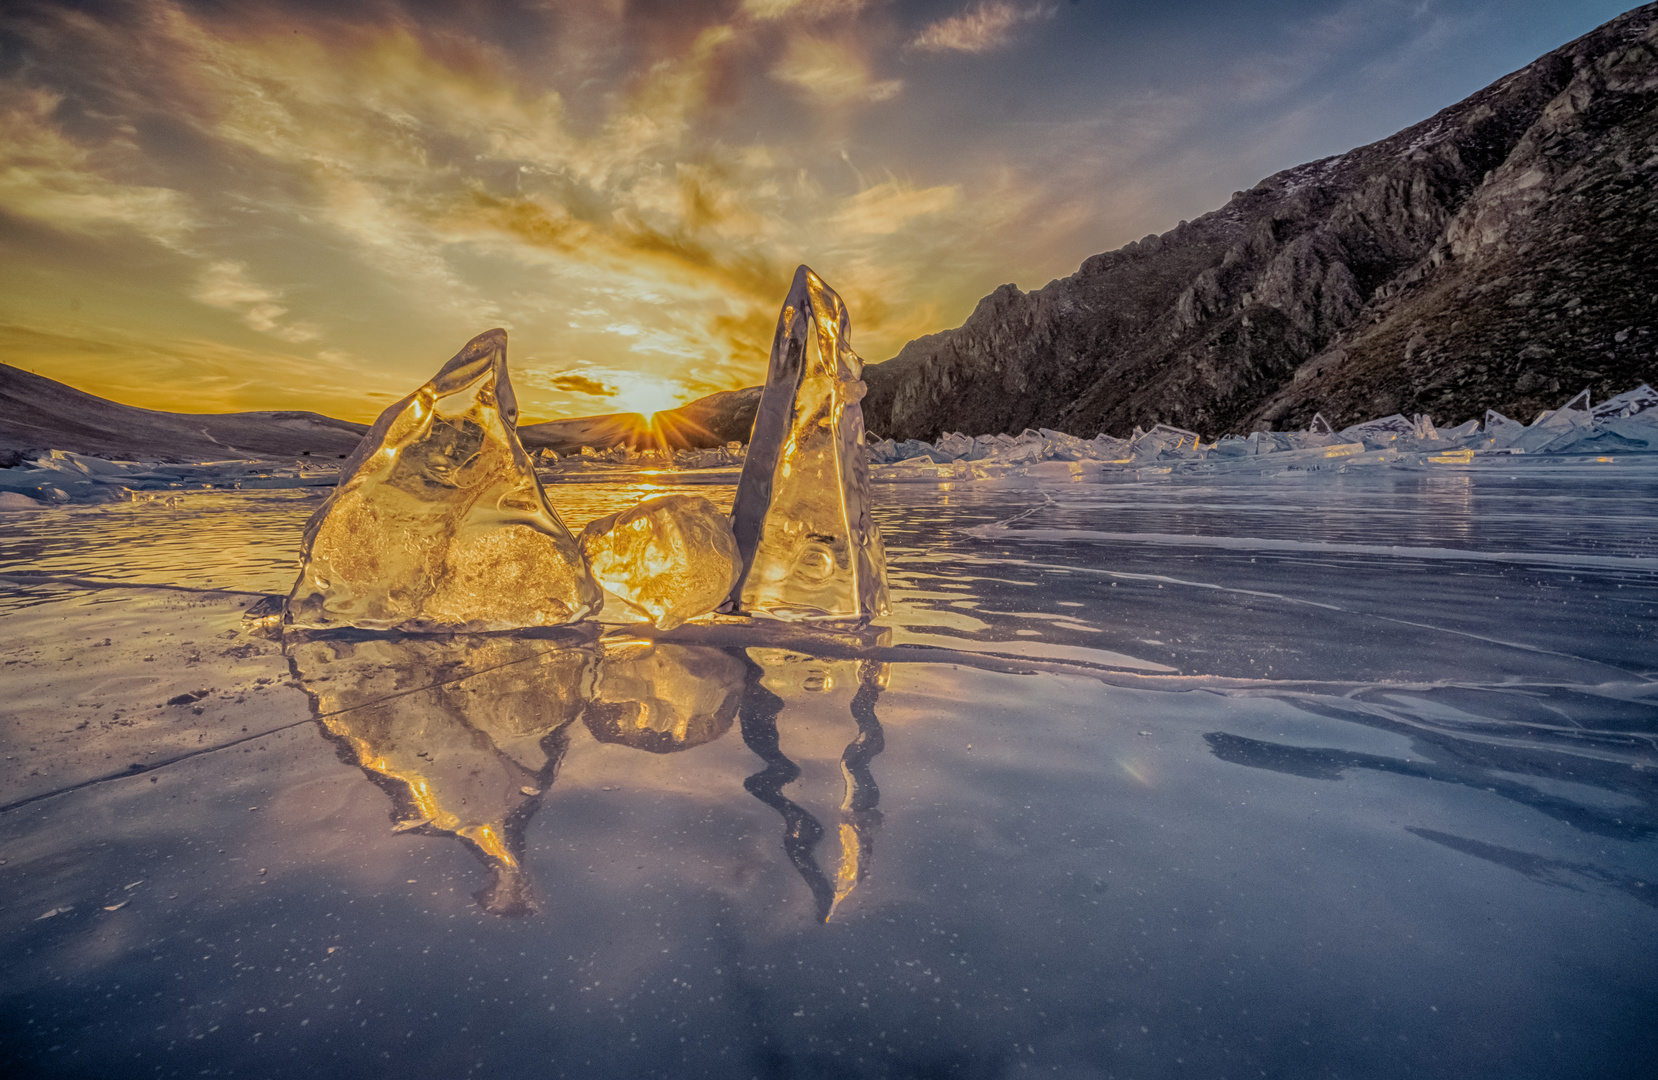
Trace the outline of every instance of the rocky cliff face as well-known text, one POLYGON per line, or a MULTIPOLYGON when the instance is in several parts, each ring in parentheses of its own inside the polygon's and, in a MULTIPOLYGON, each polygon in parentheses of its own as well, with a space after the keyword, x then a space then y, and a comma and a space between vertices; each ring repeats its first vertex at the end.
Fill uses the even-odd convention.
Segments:
POLYGON ((1471 418, 1490 406, 1523 419, 1587 385, 1598 399, 1658 378, 1658 3, 1623 16, 1390 139, 1271 176, 1214 213, 1085 262, 1076 274, 1028 294, 1006 284, 984 299, 962 327, 912 341, 892 361, 867 367, 866 423, 883 437, 931 439, 950 429, 983 434, 1045 425, 1085 436, 1168 422, 1212 436, 1254 428, 1302 426, 1319 410, 1337 426, 1393 412, 1428 412, 1445 422, 1471 418))

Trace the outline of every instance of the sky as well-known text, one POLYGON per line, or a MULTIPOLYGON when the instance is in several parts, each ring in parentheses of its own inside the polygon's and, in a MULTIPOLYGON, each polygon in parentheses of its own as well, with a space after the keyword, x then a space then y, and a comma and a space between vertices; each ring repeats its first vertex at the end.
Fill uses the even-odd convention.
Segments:
POLYGON ((658 409, 763 380, 774 323, 795 266, 806 262, 848 301, 854 347, 869 362, 891 358, 909 339, 961 324, 980 297, 1007 281, 1029 290, 1074 272, 1082 259, 1204 214, 1271 173, 1377 140, 1432 114, 1628 9, 1629 3, 1562 0, 684 0, 100 0, 78 4, 7 0, 0 11, 0 360, 128 404, 186 412, 304 408, 363 422, 426 380, 476 333, 504 326, 523 420, 658 409))

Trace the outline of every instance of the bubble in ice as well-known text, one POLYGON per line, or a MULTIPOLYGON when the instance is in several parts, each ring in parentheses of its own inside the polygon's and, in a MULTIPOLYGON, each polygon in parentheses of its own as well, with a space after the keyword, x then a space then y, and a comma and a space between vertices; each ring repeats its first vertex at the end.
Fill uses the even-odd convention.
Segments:
POLYGON ((301 572, 286 603, 286 623, 299 628, 353 627, 413 631, 476 631, 565 624, 598 610, 604 594, 585 566, 572 535, 549 504, 516 433, 517 406, 507 371, 505 331, 496 328, 474 338, 425 385, 384 411, 343 468, 337 488, 305 527, 301 572))
POLYGON ((645 613, 659 628, 667 629, 714 610, 727 596, 735 583, 739 565, 736 543, 729 520, 711 501, 697 496, 671 495, 645 501, 627 510, 592 521, 582 532, 579 546, 593 574, 601 584, 632 607, 645 613))
POLYGON ((740 577, 722 610, 792 620, 864 621, 886 612, 888 601, 884 548, 871 513, 861 400, 867 388, 861 380, 862 360, 849 345, 850 318, 840 297, 805 265, 797 270, 778 320, 767 377, 734 502, 732 525, 741 559, 740 577))

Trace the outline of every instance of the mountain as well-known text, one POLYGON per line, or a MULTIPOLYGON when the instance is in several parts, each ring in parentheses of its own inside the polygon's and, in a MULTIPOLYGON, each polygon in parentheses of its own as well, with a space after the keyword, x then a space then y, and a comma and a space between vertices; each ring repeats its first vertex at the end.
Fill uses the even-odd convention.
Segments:
MULTIPOLYGON (((55 449, 108 458, 155 460, 173 462, 313 456, 322 459, 346 458, 369 427, 308 412, 253 412, 218 414, 169 413, 122 405, 8 365, 0 364, 0 468, 10 467, 39 452, 55 449)), ((619 445, 707 448, 747 439, 762 388, 755 387, 710 395, 647 419, 638 413, 626 413, 561 420, 521 426, 518 430, 525 447, 566 454, 585 446, 604 448, 619 445)))
POLYGON ((865 424, 883 437, 932 439, 950 429, 976 434, 1045 426, 1085 436, 1166 422, 1212 435, 1272 427, 1304 427, 1317 410, 1337 426, 1396 412, 1424 412, 1446 423, 1478 416, 1488 407, 1525 419, 1587 385, 1597 400, 1658 378, 1658 3, 1641 6, 1392 138, 1270 176, 1211 214, 1085 261, 1076 273, 1028 294, 1006 284, 985 298, 961 327, 911 341, 892 360, 866 367, 865 424))
POLYGON ((0 468, 15 465, 29 452, 56 449, 97 456, 178 462, 311 456, 330 459, 343 458, 353 450, 368 427, 308 412, 287 411, 202 414, 163 412, 122 405, 8 365, 0 364, 0 468))
POLYGON ((622 413, 542 422, 518 427, 519 438, 528 449, 545 448, 559 454, 573 453, 582 447, 607 448, 619 445, 641 448, 665 446, 671 449, 718 447, 732 441, 747 442, 761 392, 760 386, 709 395, 679 407, 654 414, 649 420, 639 413, 622 413))

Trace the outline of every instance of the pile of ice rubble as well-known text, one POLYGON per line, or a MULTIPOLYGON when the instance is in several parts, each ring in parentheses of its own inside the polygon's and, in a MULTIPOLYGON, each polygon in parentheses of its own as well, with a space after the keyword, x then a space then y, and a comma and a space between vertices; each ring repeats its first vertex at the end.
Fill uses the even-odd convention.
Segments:
POLYGON ((538 469, 555 474, 623 470, 629 471, 662 469, 695 470, 741 468, 746 456, 746 448, 742 442, 729 442, 720 447, 701 449, 636 448, 623 445, 604 449, 583 446, 578 452, 562 456, 548 449, 538 450, 534 458, 538 469))
POLYGON ((1559 410, 1546 410, 1527 426, 1490 409, 1482 422, 1474 419, 1455 427, 1437 427, 1429 416, 1390 416, 1334 431, 1320 414, 1305 432, 1257 432, 1247 436, 1228 436, 1206 445, 1195 432, 1162 424, 1123 440, 1103 434, 1089 441, 1051 429, 1027 430, 1018 436, 945 434, 937 442, 878 440, 867 448, 878 479, 982 479, 1031 474, 1030 467, 1046 462, 1082 464, 1091 470, 1220 471, 1263 469, 1338 469, 1356 465, 1392 464, 1415 465, 1464 463, 1483 455, 1544 454, 1599 455, 1658 452, 1658 393, 1644 385, 1594 406, 1586 389, 1559 410))
POLYGON ((54 450, 39 458, 12 468, 0 469, 0 509, 32 509, 51 504, 96 504, 110 502, 176 500, 176 492, 333 486, 339 475, 335 464, 236 460, 184 464, 112 460, 54 450))
MULTIPOLYGON (((1391 416, 1334 431, 1319 415, 1305 432, 1261 432, 1204 443, 1196 432, 1161 424, 1123 440, 1103 434, 1088 440, 1050 429, 1027 430, 1018 436, 946 434, 935 442, 870 440, 867 450, 874 480, 967 480, 1032 475, 1032 467, 1048 463, 1082 466, 1080 471, 1200 472, 1343 468, 1385 464, 1409 466, 1459 464, 1490 455, 1620 455, 1658 452, 1658 393, 1646 385, 1594 405, 1586 389, 1560 409, 1544 411, 1528 426, 1494 411, 1455 427, 1438 427, 1429 416, 1391 416)), ((38 508, 42 505, 166 499, 180 491, 333 486, 339 473, 331 463, 236 461, 178 464, 114 461, 54 450, 36 461, 0 471, 0 510, 38 508)), ((719 447, 676 451, 620 447, 561 455, 537 452, 534 462, 546 480, 578 481, 644 471, 676 471, 686 480, 733 481, 747 454, 741 443, 719 447)), ((1034 471, 1076 471, 1051 465, 1034 471)))

